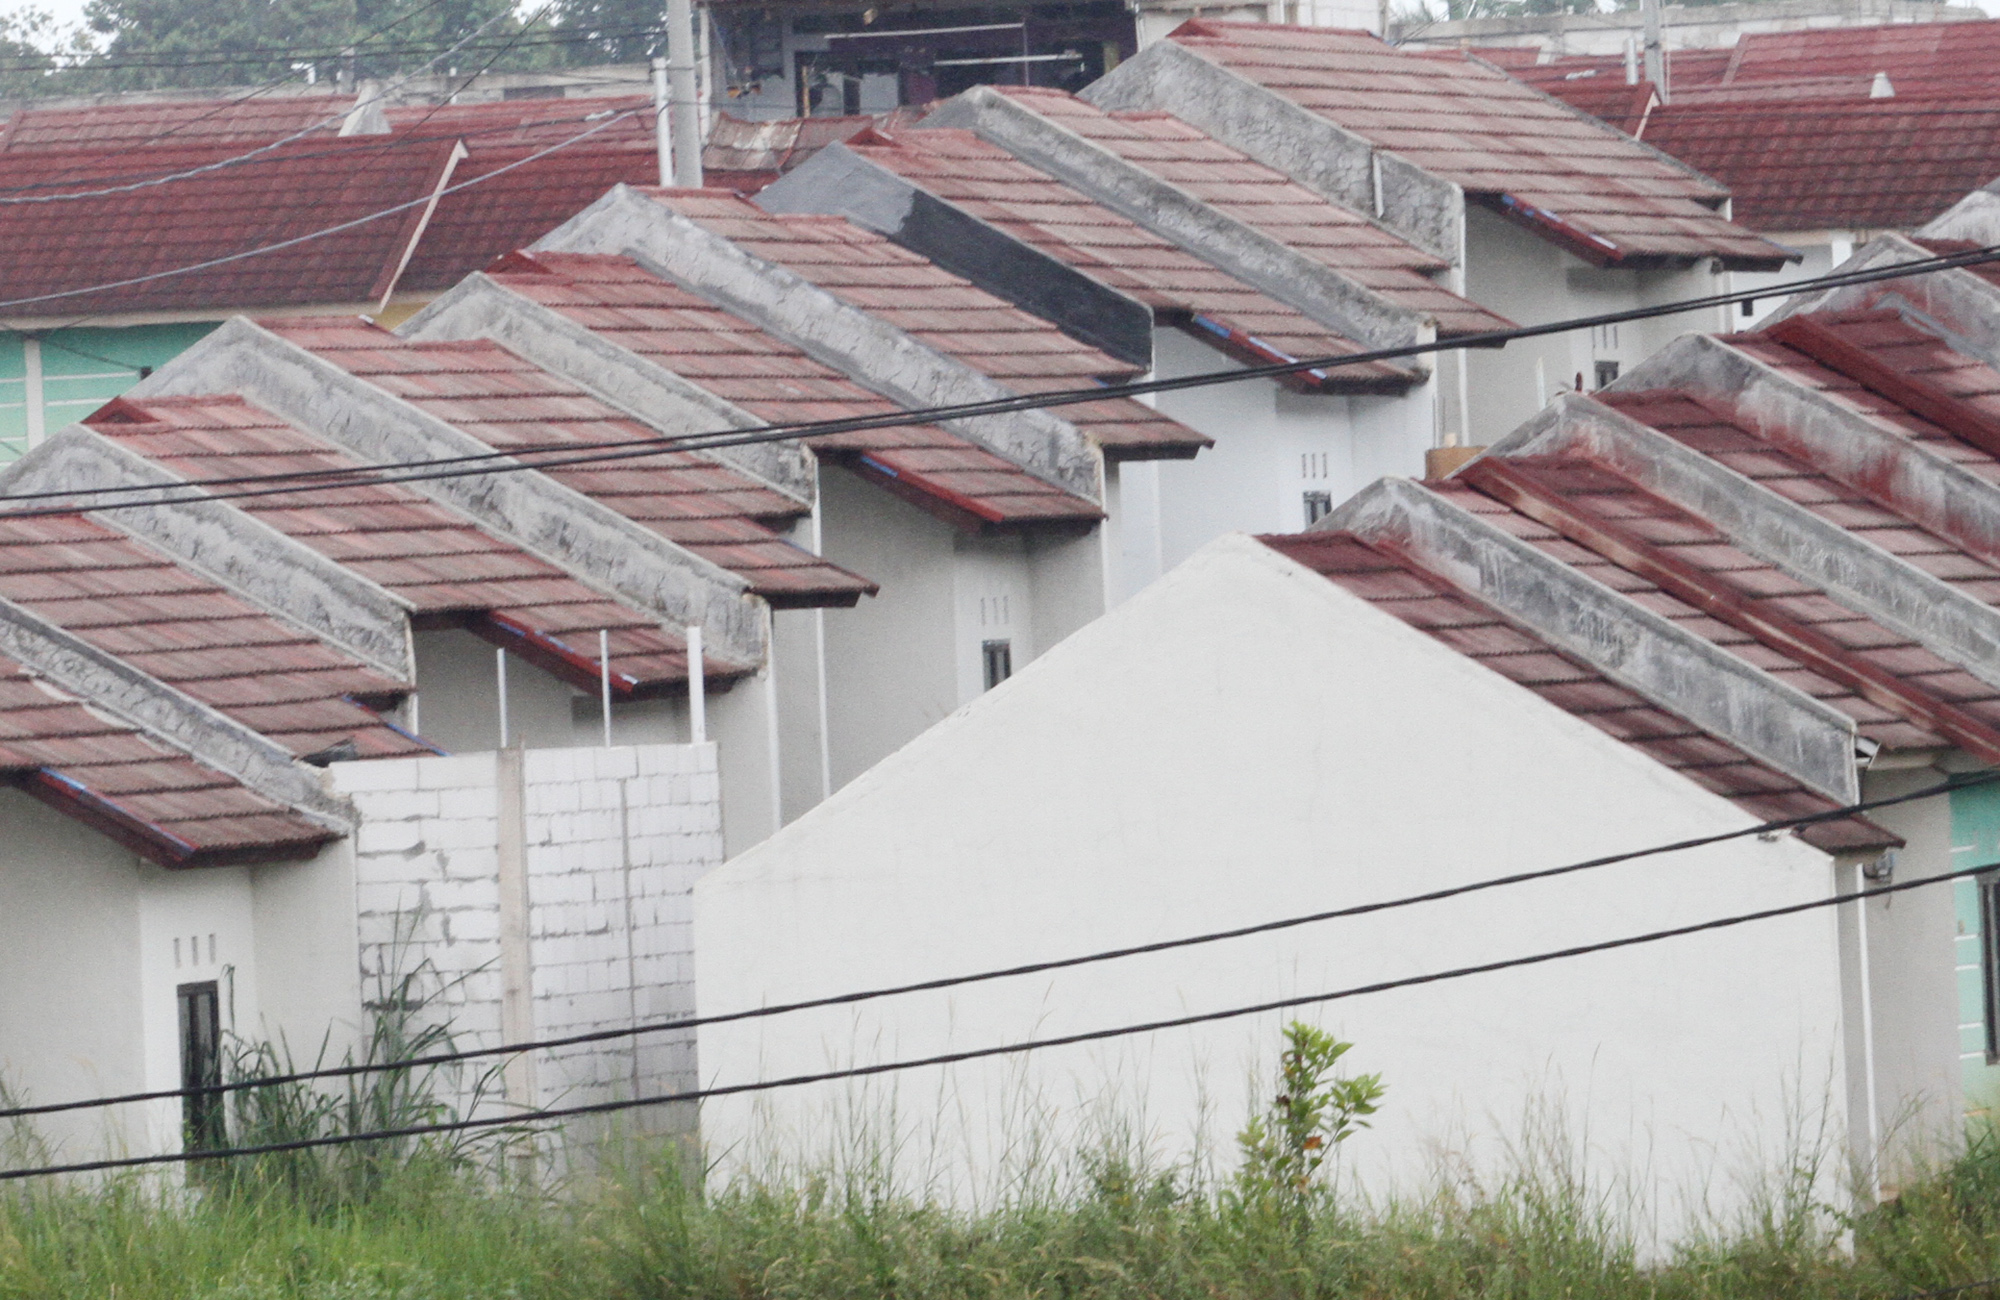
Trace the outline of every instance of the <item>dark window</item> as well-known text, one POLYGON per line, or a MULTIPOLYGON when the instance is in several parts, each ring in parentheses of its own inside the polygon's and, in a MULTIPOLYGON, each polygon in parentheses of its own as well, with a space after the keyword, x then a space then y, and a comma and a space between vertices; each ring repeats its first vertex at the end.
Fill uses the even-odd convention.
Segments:
MULTIPOLYGON (((221 1058, 218 985, 213 981, 180 985, 177 990, 181 1052, 181 1087, 189 1090, 217 1087, 221 1081, 221 1058)), ((217 1149, 226 1145, 223 1098, 220 1094, 191 1092, 183 1098, 184 1146, 194 1150, 217 1149)))
POLYGON ((1307 491, 1303 495, 1304 518, 1305 526, 1310 527, 1331 513, 1332 509, 1332 498, 1330 493, 1321 491, 1307 491))
POLYGON ((1739 302, 1739 313, 1741 317, 1748 318, 1755 315, 1755 299, 1744 299, 1739 302))
POLYGON ((990 690, 1011 676, 1011 642, 1005 639, 986 640, 982 644, 982 654, 985 684, 985 688, 990 690))
POLYGON ((1613 360, 1599 360, 1594 363, 1596 387, 1602 389, 1608 386, 1618 378, 1620 373, 1620 362, 1613 360))

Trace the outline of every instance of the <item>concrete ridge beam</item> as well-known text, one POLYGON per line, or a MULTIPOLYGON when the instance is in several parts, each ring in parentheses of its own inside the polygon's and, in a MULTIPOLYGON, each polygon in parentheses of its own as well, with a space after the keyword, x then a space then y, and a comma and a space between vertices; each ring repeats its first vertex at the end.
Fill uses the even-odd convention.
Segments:
POLYGON ((1199 258, 1370 349, 1398 347, 1435 338, 1435 322, 1268 235, 993 88, 980 85, 948 101, 923 120, 921 127, 968 129, 1031 166, 1053 176, 1199 258))
MULTIPOLYGON (((748 582, 537 470, 533 469, 413 481, 409 486, 546 561, 616 594, 676 629, 699 623, 717 652, 740 662, 762 663, 767 645, 760 602, 748 598, 748 582)), ((235 317, 129 390, 132 397, 235 392, 372 463, 417 463, 446 457, 491 454, 493 447, 242 317, 235 317)))
POLYGON ((1587 397, 1566 393, 1538 420, 1489 449, 1486 455, 1508 458, 1580 449, 1635 483, 1710 523, 1741 549, 1995 685, 2000 685, 2000 611, 1672 438, 1587 397))
POLYGON ((0 492, 39 493, 128 486, 183 490, 162 501, 162 493, 133 493, 118 500, 145 504, 139 509, 92 509, 102 498, 82 497, 73 503, 95 521, 141 540, 264 610, 337 647, 397 681, 415 682, 415 662, 409 623, 410 604, 384 588, 227 503, 185 496, 186 480, 80 423, 66 428, 0 471, 0 492))
MULTIPOLYGON (((1837 312, 1882 309, 1895 310, 1914 325, 1941 338, 1953 349, 2000 369, 2000 288, 1968 268, 1951 268, 1892 280, 1852 285, 1797 295, 1783 303, 1765 322, 1766 329, 1795 316, 1822 311, 1837 312)), ((1892 233, 1874 237, 1838 269, 1845 271, 1875 270, 1936 256, 1904 236, 1892 233)))
MULTIPOLYGON (((619 254, 747 319, 890 400, 911 409, 1017 397, 1003 385, 782 267, 757 257, 679 213, 622 184, 534 245, 537 250, 619 254)), ((1044 410, 1026 411, 941 422, 949 429, 1067 491, 1099 502, 1103 501, 1101 456, 1079 428, 1044 410)))
POLYGON ((1381 480, 1341 506, 1319 529, 1349 531, 1367 541, 1379 541, 1642 697, 1842 804, 1857 801, 1856 731, 1852 720, 1470 513, 1408 480, 1381 480))
POLYGON ((1081 97, 1105 110, 1155 110, 1168 112, 1342 206, 1376 219, 1384 228, 1458 267, 1463 261, 1465 206, 1462 189, 1244 77, 1170 40, 1162 40, 1144 49, 1080 92, 1081 97))
MULTIPOLYGON (((764 429, 768 423, 654 362, 573 321, 557 311, 501 285, 482 272, 475 271, 393 331, 413 341, 491 339, 502 343, 540 367, 562 375, 669 436, 764 429)), ((817 482, 812 453, 793 440, 701 449, 697 454, 719 460, 808 506, 815 499, 817 482)))
POLYGON ((1746 353, 1708 336, 1690 335, 1674 341, 1615 383, 1612 390, 1675 387, 1731 415, 1760 437, 1971 552, 2000 562, 2000 487, 1833 395, 1797 382, 1746 353))
POLYGON ((1154 313, 1146 304, 1083 273, 837 142, 818 151, 805 163, 758 193, 753 201, 774 214, 837 214, 885 237, 992 294, 1054 324, 1073 337, 1131 365, 1152 370, 1154 313))
POLYGON ((112 715, 163 743, 234 779, 255 792, 345 833, 354 830, 359 817, 348 800, 330 791, 317 770, 296 762, 291 754, 261 734, 37 616, 13 602, 0 597, 0 652, 91 706, 112 715))

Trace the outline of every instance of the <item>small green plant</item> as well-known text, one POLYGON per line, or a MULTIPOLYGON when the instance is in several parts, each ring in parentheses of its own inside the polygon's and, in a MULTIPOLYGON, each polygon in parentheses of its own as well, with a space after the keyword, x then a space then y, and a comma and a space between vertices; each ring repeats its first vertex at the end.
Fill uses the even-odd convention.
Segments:
POLYGON ((1285 1028, 1285 1047, 1280 1059, 1280 1089, 1263 1114, 1254 1115, 1236 1138, 1244 1161, 1237 1175, 1238 1198, 1245 1207, 1271 1207, 1305 1217, 1319 1192, 1318 1174, 1335 1147, 1369 1124, 1366 1117, 1376 1113, 1385 1090, 1379 1075, 1333 1077, 1334 1067, 1353 1045, 1297 1020, 1285 1028))

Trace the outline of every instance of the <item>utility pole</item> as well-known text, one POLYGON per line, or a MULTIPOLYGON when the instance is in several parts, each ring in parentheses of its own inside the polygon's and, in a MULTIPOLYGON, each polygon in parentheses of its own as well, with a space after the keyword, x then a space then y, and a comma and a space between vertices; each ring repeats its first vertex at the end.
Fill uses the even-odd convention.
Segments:
POLYGON ((663 57, 656 57, 651 60, 655 114, 655 137, 658 165, 658 183, 662 188, 673 186, 675 177, 672 129, 670 123, 670 96, 667 60, 663 57))
POLYGON ((1662 17, 1660 0, 1641 0, 1641 8, 1644 25, 1644 57, 1646 78, 1652 82, 1661 103, 1669 102, 1669 89, 1665 53, 1662 41, 1662 17))
POLYGON ((672 132, 672 154, 673 183, 680 187, 700 187, 702 183, 702 129, 696 77, 694 22, 692 0, 667 0, 667 74, 672 132))

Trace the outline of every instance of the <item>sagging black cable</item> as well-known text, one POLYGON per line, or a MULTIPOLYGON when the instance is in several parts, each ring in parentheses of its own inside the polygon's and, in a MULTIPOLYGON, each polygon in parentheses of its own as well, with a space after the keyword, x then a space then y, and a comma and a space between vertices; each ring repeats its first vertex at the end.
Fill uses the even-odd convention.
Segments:
POLYGON ((348 1078, 397 1070, 433 1067, 474 1060, 778 1016, 1051 971, 1176 950, 1456 898, 1498 888, 1553 879, 1611 865, 1724 843, 1752 836, 1770 836, 2000 781, 2000 770, 1959 775, 1918 790, 1817 813, 1521 873, 1239 927, 1002 968, 706 1016, 694 1016, 485 1048, 460 1050, 389 1062, 335 1066, 188 1089, 166 1089, 81 1100, 0 1109, 0 1121, 126 1104, 233 1093, 320 1079, 348 1078))
POLYGON ((1534 966, 1791 916, 1989 874, 1994 868, 1983 864, 1936 875, 1602 941, 1323 992, 1109 1028, 868 1065, 596 1103, 524 1111, 512 1114, 230 1148, 195 1150, 0 1171, 0 1180, 199 1162, 438 1134, 520 1127, 561 1120, 931 1068, 1243 1018, 1534 966))
MULTIPOLYGON (((0 519, 44 517, 69 513, 243 498, 389 483, 430 481, 473 475, 613 462, 684 451, 721 449, 839 433, 902 427, 1178 391, 1478 347, 1496 347, 1517 340, 1679 314, 1746 301, 1879 282, 2000 261, 2000 243, 1874 268, 1832 273, 1771 288, 1715 294, 1675 302, 1382 349, 1118 385, 1027 394, 885 414, 652 438, 519 447, 410 463, 396 462, 308 471, 218 477, 178 483, 56 490, 0 495, 0 503, 46 499, 73 501, 113 494, 153 493, 149 499, 27 511, 0 511, 0 519), (195 488, 271 483, 301 484, 258 491, 210 493, 195 488), (191 495, 164 498, 158 494, 182 491, 191 495), (538 456, 562 457, 547 461, 525 459, 538 456)), ((373 214, 335 228, 344 229, 387 214, 373 214)), ((316 237, 308 234, 274 247, 286 247, 316 237)), ((65 293, 86 294, 138 281, 65 293)), ((252 250, 223 260, 237 260, 263 250, 252 250)), ((170 271, 139 279, 156 279, 179 273, 170 271)))

